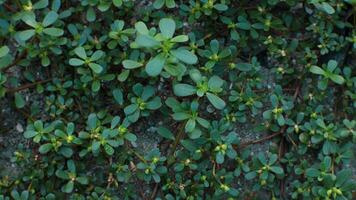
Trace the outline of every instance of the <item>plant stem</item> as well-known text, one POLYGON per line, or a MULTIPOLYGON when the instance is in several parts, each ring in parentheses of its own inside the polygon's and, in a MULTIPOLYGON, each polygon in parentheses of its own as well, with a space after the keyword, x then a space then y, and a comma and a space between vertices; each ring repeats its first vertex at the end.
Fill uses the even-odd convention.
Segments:
POLYGON ((43 80, 32 83, 26 84, 22 86, 15 88, 7 89, 6 92, 8 93, 12 93, 24 90, 37 85, 39 84, 46 83, 52 80, 53 79, 46 79, 48 80, 43 80))

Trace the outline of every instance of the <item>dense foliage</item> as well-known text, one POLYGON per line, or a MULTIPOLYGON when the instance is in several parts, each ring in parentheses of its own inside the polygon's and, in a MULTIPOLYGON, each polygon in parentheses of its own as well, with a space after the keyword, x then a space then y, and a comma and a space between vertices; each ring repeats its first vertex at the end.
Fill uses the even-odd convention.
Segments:
POLYGON ((81 0, 0 0, 0 99, 11 99, 11 106, 24 116, 27 122, 23 135, 27 142, 19 145, 11 161, 20 169, 19 173, 0 177, 0 199, 26 200, 31 199, 188 199, 352 199, 356 188, 355 175, 349 167, 356 140, 355 120, 356 96, 355 55, 356 49, 355 0, 241 0, 81 0), (153 136, 161 139, 148 150, 140 146, 141 137, 153 136), (243 138, 242 126, 248 126, 254 134, 266 133, 258 137, 243 138), (255 148, 263 143, 266 148, 255 148))

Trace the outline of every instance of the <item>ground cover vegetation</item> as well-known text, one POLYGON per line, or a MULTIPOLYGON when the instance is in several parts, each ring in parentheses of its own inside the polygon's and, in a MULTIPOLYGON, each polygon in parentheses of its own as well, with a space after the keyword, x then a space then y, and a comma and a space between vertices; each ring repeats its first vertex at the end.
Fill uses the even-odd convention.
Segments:
MULTIPOLYGON (((343 200, 355 198, 355 166, 352 162, 356 139, 355 121, 356 99, 355 55, 356 49, 356 16, 354 0, 240 0, 81 0, 0 0, 0 101, 7 101, 5 105, 21 115, 25 123, 18 133, 22 140, 11 154, 13 173, 2 174, 0 178, 0 200, 63 199, 186 199, 190 200, 209 199, 328 199, 343 200), (142 137, 155 137, 155 143, 148 148, 142 147, 142 137), (253 137, 243 137, 241 126, 248 124, 253 137)), ((1 142, 6 143, 9 130, 0 127, 1 142)))

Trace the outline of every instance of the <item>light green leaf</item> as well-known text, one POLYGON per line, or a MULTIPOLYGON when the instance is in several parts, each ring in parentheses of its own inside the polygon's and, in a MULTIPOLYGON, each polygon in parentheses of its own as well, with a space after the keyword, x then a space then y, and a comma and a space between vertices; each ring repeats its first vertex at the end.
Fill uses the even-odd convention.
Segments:
POLYGON ((171 39, 171 42, 181 43, 182 42, 187 42, 189 39, 187 35, 179 35, 171 39))
POLYGON ((329 77, 332 81, 336 83, 341 85, 342 84, 346 81, 345 80, 342 76, 335 74, 331 74, 329 77))
POLYGON ((102 66, 98 65, 100 64, 92 63, 90 63, 88 64, 91 69, 96 73, 98 74, 102 72, 103 69, 102 66))
POLYGON ((167 139, 174 140, 175 140, 175 138, 172 132, 168 129, 162 126, 157 129, 158 134, 167 139))
POLYGON ((74 186, 74 182, 73 181, 69 181, 67 184, 62 187, 62 191, 66 193, 71 193, 73 190, 74 186))
POLYGON ((328 14, 332 14, 335 13, 335 9, 328 3, 326 2, 322 2, 321 7, 322 5, 323 10, 328 14))
POLYGON ((82 47, 78 47, 74 49, 74 51, 76 55, 84 60, 88 57, 87 56, 84 48, 82 47))
POLYGON ((72 58, 69 60, 69 64, 73 66, 79 66, 84 64, 84 61, 80 59, 76 58, 72 58))
POLYGON ((61 29, 57 28, 45 28, 43 31, 45 34, 56 37, 62 36, 64 33, 65 32, 61 29))
POLYGON ((89 22, 91 22, 95 21, 96 17, 96 14, 93 8, 94 7, 89 7, 89 9, 87 9, 86 18, 89 22))
POLYGON ((98 50, 96 51, 91 55, 90 60, 92 61, 96 61, 99 60, 102 56, 103 58, 104 52, 102 50, 98 50))
POLYGON ((164 66, 166 60, 163 54, 159 54, 156 56, 148 62, 145 68, 146 71, 149 76, 156 76, 160 74, 164 66))
POLYGON ((18 108, 23 108, 25 105, 25 101, 21 94, 20 93, 16 93, 14 94, 15 100, 15 106, 18 108))
POLYGON ((159 27, 162 34, 166 39, 172 38, 174 34, 176 26, 175 21, 172 19, 168 18, 164 18, 159 21, 159 27))
POLYGON ((211 104, 216 108, 221 110, 222 109, 225 107, 226 103, 219 97, 211 93, 207 93, 206 95, 211 104))
POLYGON ((121 90, 122 89, 114 89, 113 92, 113 96, 116 102, 120 104, 121 105, 122 105, 124 101, 123 98, 123 94, 121 90))
POLYGON ((139 21, 140 22, 135 23, 135 28, 137 32, 141 34, 146 35, 150 32, 149 31, 147 27, 143 22, 139 21))
POLYGON ((50 11, 45 17, 42 23, 43 26, 46 27, 54 23, 58 18, 58 14, 56 12, 52 11, 50 11))
POLYGON ((113 0, 113 2, 114 6, 118 8, 122 6, 123 2, 123 0, 113 0))
POLYGON ((9 53, 9 48, 6 46, 2 46, 0 49, 0 58, 3 57, 9 53))
POLYGON ((143 64, 133 60, 124 60, 122 63, 124 67, 124 68, 129 69, 133 69, 138 68, 142 66, 143 66, 143 64))
POLYGON ((196 55, 195 55, 191 52, 185 49, 181 48, 180 48, 176 50, 172 50, 169 52, 173 53, 171 54, 181 61, 187 64, 193 64, 197 63, 198 59, 196 55))
POLYGON ((252 68, 252 64, 248 63, 238 63, 236 66, 236 67, 238 70, 246 72, 251 70, 252 68))
POLYGON ((41 154, 45 154, 50 151, 53 147, 54 146, 50 143, 46 143, 48 144, 44 144, 40 146, 39 151, 41 154))
POLYGON ((310 71, 311 72, 315 74, 322 75, 326 74, 325 73, 325 71, 319 67, 317 66, 311 66, 310 71))
POLYGON ((197 90, 196 87, 193 86, 188 84, 176 84, 175 86, 174 84, 173 91, 174 89, 174 94, 177 96, 189 96, 195 94, 197 90))
POLYGON ((277 166, 272 166, 271 169, 271 171, 278 175, 282 175, 283 173, 283 169, 281 167, 277 166))
POLYGON ((176 5, 175 0, 166 0, 166 6, 169 8, 174 8, 176 5))
POLYGON ((26 30, 19 32, 18 33, 19 39, 23 41, 27 41, 29 39, 34 35, 35 35, 35 30, 31 29, 27 30, 26 30))
POLYGON ((25 13, 22 17, 21 20, 28 25, 34 28, 38 25, 37 24, 35 17, 35 14, 32 12, 27 12, 29 13, 25 13))
POLYGON ((162 8, 165 2, 165 0, 155 0, 154 4, 153 2, 153 6, 155 9, 159 9, 162 8))
POLYGON ((160 43, 153 38, 153 37, 149 35, 145 35, 139 34, 136 38, 135 42, 140 46, 143 47, 151 48, 152 47, 158 46, 160 43))

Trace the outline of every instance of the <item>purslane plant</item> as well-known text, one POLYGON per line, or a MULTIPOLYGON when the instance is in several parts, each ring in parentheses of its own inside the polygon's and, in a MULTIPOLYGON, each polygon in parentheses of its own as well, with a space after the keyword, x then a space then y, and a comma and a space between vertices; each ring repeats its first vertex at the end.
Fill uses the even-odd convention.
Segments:
POLYGON ((353 153, 356 140, 355 128, 356 84, 354 56, 356 49, 354 0, 276 1, 191 0, 187 1, 167 0, 140 1, 134 0, 66 0, 0 0, 0 200, 65 199, 183 199, 191 200, 232 199, 325 199, 329 200, 352 199, 355 192, 353 153))
POLYGON ((148 29, 146 25, 142 22, 137 22, 135 26, 137 33, 137 35, 134 43, 130 44, 132 48, 144 48, 153 53, 154 53, 147 63, 143 64, 136 61, 130 60, 124 60, 123 65, 125 68, 130 69, 138 68, 145 65, 145 69, 146 73, 150 76, 156 76, 160 74, 163 69, 171 75, 174 76, 182 76, 186 69, 185 64, 195 64, 198 60, 196 56, 191 52, 187 49, 183 47, 177 47, 178 43, 183 43, 188 41, 188 36, 182 35, 174 36, 176 29, 176 24, 174 20, 168 18, 164 18, 159 21, 159 25, 160 33, 156 33, 155 29, 148 29))

